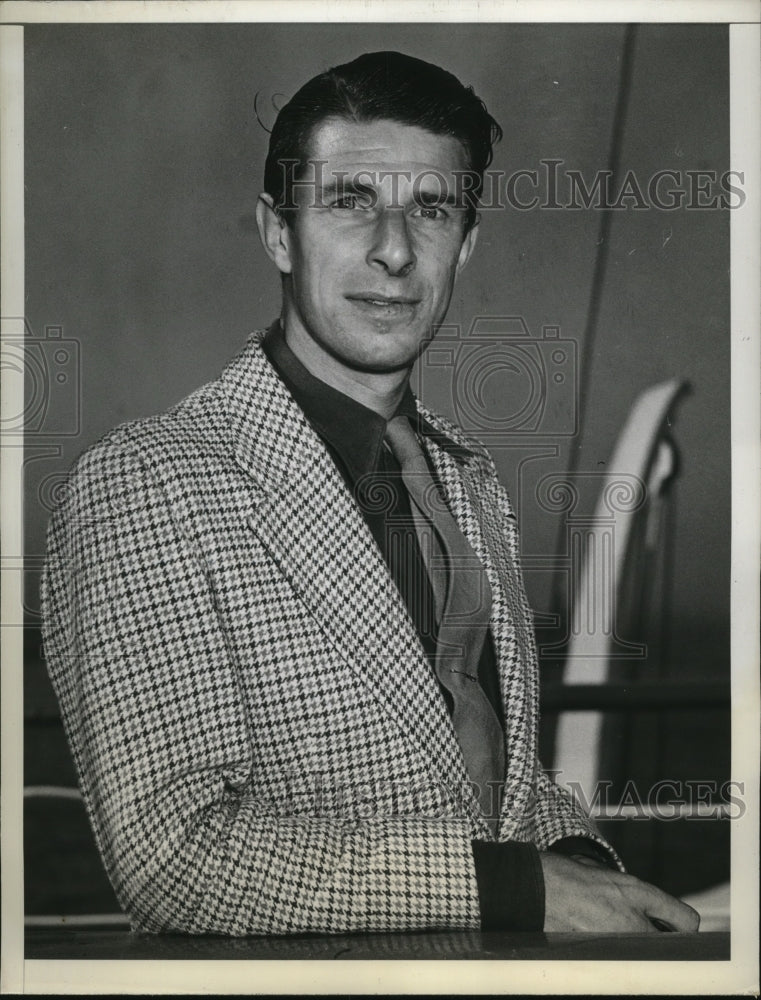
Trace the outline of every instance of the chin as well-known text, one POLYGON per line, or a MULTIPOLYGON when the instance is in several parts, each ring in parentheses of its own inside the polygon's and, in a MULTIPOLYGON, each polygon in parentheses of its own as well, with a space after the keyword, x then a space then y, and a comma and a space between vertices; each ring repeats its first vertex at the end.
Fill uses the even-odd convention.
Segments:
POLYGON ((385 373, 391 373, 411 368, 427 344, 428 340, 421 342, 418 338, 412 343, 395 344, 391 342, 392 333, 388 333, 379 338, 373 338, 373 345, 377 349, 346 359, 359 369, 370 372, 385 373))
POLYGON ((357 370, 375 374, 391 374, 409 370, 413 367, 416 357, 410 359, 394 361, 384 361, 380 360, 376 361, 359 362, 354 365, 355 369, 357 370))
POLYGON ((388 354, 384 352, 379 352, 374 355, 350 356, 338 356, 345 366, 358 371, 379 374, 389 374, 410 369, 414 364, 419 352, 412 354, 406 353, 402 354, 398 353, 388 354))

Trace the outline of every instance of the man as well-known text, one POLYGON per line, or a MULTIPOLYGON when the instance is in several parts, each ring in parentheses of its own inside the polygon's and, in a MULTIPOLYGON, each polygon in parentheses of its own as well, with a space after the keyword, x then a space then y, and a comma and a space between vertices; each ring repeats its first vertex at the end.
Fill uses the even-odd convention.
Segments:
POLYGON ((43 593, 47 657, 99 849, 121 903, 137 930, 232 934, 406 930, 436 927, 590 930, 696 929, 698 916, 684 904, 630 877, 578 807, 545 777, 536 756, 537 672, 530 615, 521 582, 514 512, 483 447, 414 400, 408 385, 412 365, 446 314, 455 279, 473 254, 478 232, 477 197, 499 128, 476 96, 440 68, 396 53, 373 53, 314 78, 284 107, 273 130, 257 216, 263 246, 282 276, 282 316, 265 334, 257 333, 219 378, 160 416, 117 428, 80 458, 51 526, 43 593))

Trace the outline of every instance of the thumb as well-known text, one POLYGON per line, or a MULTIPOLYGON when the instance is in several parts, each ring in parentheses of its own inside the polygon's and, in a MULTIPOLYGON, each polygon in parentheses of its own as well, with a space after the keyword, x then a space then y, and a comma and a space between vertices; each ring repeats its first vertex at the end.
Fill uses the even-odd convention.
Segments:
POLYGON ((700 916, 697 911, 687 904, 669 895, 658 890, 653 891, 658 894, 650 897, 643 908, 644 912, 654 923, 666 925, 664 929, 685 932, 697 932, 700 924, 700 916))

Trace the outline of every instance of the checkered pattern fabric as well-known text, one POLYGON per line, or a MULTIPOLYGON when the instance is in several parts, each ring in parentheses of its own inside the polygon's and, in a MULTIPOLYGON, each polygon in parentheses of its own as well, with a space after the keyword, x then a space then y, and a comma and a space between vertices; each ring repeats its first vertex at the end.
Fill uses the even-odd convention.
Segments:
MULTIPOLYGON (((42 592, 46 655, 97 843, 121 904, 137 930, 235 934, 406 930, 424 928, 477 928, 480 920, 471 838, 492 839, 468 781, 459 747, 436 681, 386 564, 331 459, 268 363, 256 333, 221 376, 164 414, 118 427, 80 457, 69 478, 64 498, 51 520, 42 592)), ((505 704, 508 775, 499 839, 532 840, 542 849, 562 836, 585 835, 602 842, 582 813, 537 769, 537 669, 529 611, 521 579, 515 518, 488 455, 456 428, 420 407, 434 426, 475 453, 464 462, 427 442, 453 513, 487 568, 493 592, 492 625, 505 704)))

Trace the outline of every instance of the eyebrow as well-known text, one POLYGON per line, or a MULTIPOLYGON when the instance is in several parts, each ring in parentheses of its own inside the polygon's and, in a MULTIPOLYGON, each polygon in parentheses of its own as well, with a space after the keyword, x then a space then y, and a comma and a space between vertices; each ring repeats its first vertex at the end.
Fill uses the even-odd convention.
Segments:
POLYGON ((464 200, 456 198, 454 194, 450 193, 444 194, 441 192, 435 192, 417 191, 415 201, 421 205, 428 207, 446 206, 456 208, 464 207, 464 200))
MULTIPOLYGON (((334 179, 322 185, 317 184, 317 189, 322 199, 327 199, 336 195, 344 195, 375 196, 380 188, 372 184, 359 182, 346 177, 339 180, 334 179)), ((419 190, 415 193, 414 203, 426 207, 437 207, 444 206, 459 209, 466 207, 466 200, 457 198, 453 193, 440 191, 430 192, 419 190)))
POLYGON ((375 188, 369 184, 358 183, 347 178, 342 178, 340 182, 335 180, 322 185, 317 185, 317 189, 321 195, 326 196, 350 194, 362 194, 375 193, 375 188))

